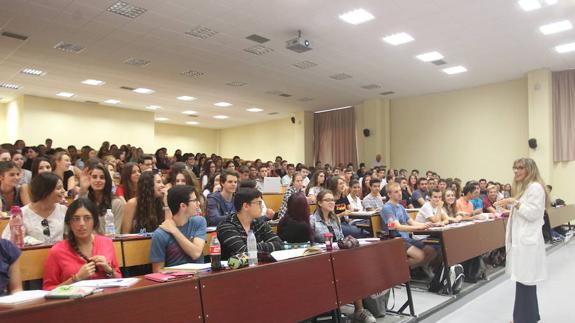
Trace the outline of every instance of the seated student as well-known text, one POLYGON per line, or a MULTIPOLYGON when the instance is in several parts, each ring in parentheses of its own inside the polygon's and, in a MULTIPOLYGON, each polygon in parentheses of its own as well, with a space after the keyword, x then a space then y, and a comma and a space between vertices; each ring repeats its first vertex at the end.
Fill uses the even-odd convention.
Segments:
MULTIPOLYGON (((339 217, 335 213, 335 201, 333 193, 329 190, 323 190, 317 194, 317 202, 318 206, 315 212, 310 217, 310 223, 314 241, 317 243, 324 243, 325 241, 324 235, 330 232, 333 236, 333 241, 335 242, 343 239, 344 235, 339 217)), ((356 322, 377 322, 376 321, 372 314, 366 309, 363 306, 362 300, 354 301, 354 308, 353 321, 356 322)))
POLYGON ((248 180, 250 174, 249 167, 245 166, 240 166, 238 169, 238 174, 239 176, 238 181, 241 181, 248 180))
MULTIPOLYGON (((46 172, 52 172, 51 165, 47 158, 42 157, 38 157, 34 159, 31 167, 32 181, 38 174, 46 172)), ((21 200, 23 205, 27 205, 31 202, 30 197, 30 184, 22 184, 20 191, 21 200)))
POLYGON ((447 189, 447 181, 444 179, 439 179, 438 181, 437 188, 441 191, 443 192, 444 191, 447 189))
POLYGON ((68 230, 67 240, 59 241, 50 250, 45 265, 43 280, 43 289, 51 290, 60 285, 69 285, 81 280, 110 278, 121 277, 112 239, 96 234, 95 230, 99 225, 99 218, 97 209, 93 202, 86 198, 78 198, 69 207, 65 216, 65 223, 68 230))
POLYGON ((404 207, 399 203, 401 199, 401 189, 398 183, 390 183, 387 187, 387 192, 389 197, 389 201, 385 205, 380 213, 382 225, 389 226, 390 221, 395 222, 395 228, 404 240, 409 266, 412 268, 423 266, 429 263, 438 255, 432 246, 426 246, 422 241, 414 239, 409 236, 409 232, 430 228, 431 224, 425 223, 420 223, 411 219, 408 215, 404 207))
POLYGON ((487 194, 482 197, 483 205, 483 212, 486 213, 496 213, 496 209, 497 208, 493 207, 493 203, 497 202, 498 195, 498 191, 496 186, 494 185, 488 185, 486 189, 487 194))
POLYGON ((384 204, 383 200, 380 194, 380 185, 381 181, 377 178, 371 178, 370 183, 371 193, 364 197, 362 202, 364 209, 370 211, 375 211, 379 212, 383 209, 384 204))
POLYGON ((299 192, 290 196, 287 205, 287 210, 285 216, 281 218, 278 224, 277 231, 278 236, 284 241, 291 243, 303 243, 312 241, 312 232, 310 224, 310 212, 308 202, 303 192, 299 192))
MULTIPOLYGON (((290 186, 289 187, 284 194, 280 208, 278 212, 279 216, 279 218, 282 218, 285 214, 287 210, 287 202, 290 196, 295 193, 304 191, 303 190, 303 177, 301 173, 295 172, 297 173, 293 173, 293 178, 290 182, 290 186)), ((308 199, 309 202, 312 199, 308 199)))
POLYGON ((236 211, 225 218, 225 220, 218 225, 217 232, 217 237, 221 244, 222 259, 227 259, 231 256, 243 252, 247 252, 247 237, 250 230, 253 230, 257 243, 257 248, 258 252, 271 252, 282 249, 282 241, 272 230, 265 220, 261 215, 262 194, 257 189, 251 188, 239 188, 235 194, 233 201, 236 211))
POLYGON ((462 215, 462 220, 472 220, 477 218, 476 215, 481 213, 483 209, 474 209, 474 204, 470 201, 475 198, 479 197, 479 184, 475 181, 470 181, 463 187, 463 195, 458 199, 456 203, 458 214, 462 215))
POLYGON ((87 169, 87 171, 83 171, 83 175, 80 182, 81 183, 79 192, 80 196, 89 198, 96 206, 98 210, 99 220, 100 225, 94 229, 101 234, 105 234, 105 216, 108 209, 111 209, 114 216, 115 233, 120 233, 121 231, 124 207, 126 203, 123 200, 112 194, 112 179, 107 169, 100 165, 95 165, 87 169))
POLYGON ((215 163, 210 159, 208 160, 207 160, 203 163, 203 167, 201 179, 202 188, 206 188, 205 187, 208 183, 208 182, 211 177, 212 176, 216 174, 217 167, 215 163))
POLYGON ((116 195, 125 201, 127 201, 137 196, 137 185, 139 178, 141 174, 140 168, 137 163, 131 162, 127 162, 124 166, 121 171, 120 182, 116 189, 116 195))
POLYGON ((32 177, 32 173, 30 170, 24 169, 23 168, 24 161, 24 157, 22 153, 15 151, 12 155, 12 160, 20 170, 20 179, 18 185, 29 184, 31 181, 32 177))
POLYGON ((350 182, 350 192, 347 197, 348 201, 350 202, 350 206, 352 211, 364 211, 364 208, 362 203, 361 194, 361 187, 358 180, 352 179, 350 182))
POLYGON ((346 236, 350 235, 356 238, 362 238, 366 236, 363 231, 359 228, 349 223, 347 217, 351 212, 350 202, 348 200, 345 194, 345 190, 346 186, 344 179, 342 177, 334 175, 331 179, 328 185, 334 196, 335 202, 335 208, 334 213, 340 218, 343 234, 346 236))
MULTIPOLYGON (((273 219, 275 212, 273 209, 267 207, 264 200, 262 198, 262 210, 261 217, 266 217, 269 221, 269 219, 273 219)), ((251 180, 247 179, 249 180, 244 180, 240 182, 238 187, 243 187, 256 188, 256 184, 255 181, 251 180)))
POLYGON ((290 186, 292 182, 292 178, 295 172, 295 168, 293 164, 289 163, 291 164, 287 164, 285 168, 285 175, 282 176, 281 180, 281 184, 284 186, 290 186))
POLYGON ((456 200, 457 202, 455 191, 450 188, 447 188, 443 193, 443 208, 448 217, 451 223, 452 222, 460 222, 462 219, 462 215, 458 214, 457 206, 456 205, 456 200))
POLYGON ((269 172, 268 171, 269 169, 266 164, 261 164, 263 165, 259 166, 258 173, 258 175, 256 179, 256 187, 260 192, 264 192, 263 191, 264 178, 269 176, 269 172))
POLYGON ((154 169, 154 157, 151 155, 143 155, 138 162, 139 163, 140 171, 143 173, 149 171, 153 171, 154 169))
POLYGON ((22 284, 20 270, 20 262, 19 258, 22 252, 9 240, 5 239, 0 239, 0 296, 11 294, 22 291, 22 284))
POLYGON ((6 149, 0 148, 0 162, 5 161, 11 161, 12 159, 12 157, 10 151, 6 149))
POLYGON ((0 161, 0 201, 1 211, 9 212, 12 206, 23 206, 21 198, 21 191, 18 185, 20 171, 14 162, 10 161, 0 161))
POLYGON ((364 198, 371 193, 371 188, 370 183, 372 178, 372 174, 371 171, 367 171, 361 179, 360 177, 360 182, 362 186, 362 198, 364 198))
MULTIPOLYGON (((38 175, 33 179, 30 187, 31 195, 31 203, 21 208, 22 213, 25 236, 29 236, 44 243, 52 243, 63 239, 64 229, 64 218, 67 207, 59 203, 64 199, 65 193, 61 179, 53 173, 43 173, 38 175)), ((10 239, 10 226, 7 224, 1 236, 6 239, 10 239)))
POLYGON ((417 180, 417 189, 413 192, 412 197, 412 201, 414 208, 421 208, 425 202, 429 199, 428 182, 427 178, 423 177, 422 177, 417 180))
POLYGON ((166 205, 167 195, 165 191, 165 187, 160 176, 150 171, 145 171, 138 180, 137 197, 130 199, 126 204, 124 208, 124 212, 121 229, 121 233, 130 233, 151 232, 155 231, 160 224, 164 221, 165 214, 171 212, 166 205))
POLYGON ((64 186, 64 190, 73 192, 75 195, 76 181, 74 173, 70 168, 71 164, 69 155, 65 151, 61 151, 54 154, 52 161, 52 168, 53 172, 61 178, 64 186))
POLYGON ((399 179, 399 183, 402 190, 402 199, 400 203, 406 208, 413 208, 413 205, 411 195, 409 191, 408 180, 404 177, 403 177, 399 179))
POLYGON ((326 187, 326 176, 325 171, 324 171, 320 169, 315 171, 310 181, 305 190, 305 193, 307 197, 309 197, 310 200, 313 204, 316 200, 316 197, 318 193, 326 187))
POLYGON ((220 179, 222 190, 208 195, 207 200, 208 226, 217 226, 231 214, 235 212, 234 203, 234 194, 237 188, 238 178, 238 174, 234 171, 225 171, 220 175, 220 179))
POLYGON ((197 208, 198 215, 204 215, 206 210, 207 204, 206 197, 202 194, 199 181, 192 172, 189 172, 186 168, 185 163, 181 162, 176 162, 171 165, 170 170, 167 177, 166 191, 177 185, 189 185, 193 187, 195 191, 196 195, 200 201, 200 208, 197 208))
POLYGON ((167 217, 161 225, 156 229, 152 235, 150 259, 153 272, 158 272, 164 267, 175 266, 186 263, 203 263, 203 250, 206 238, 206 221, 204 217, 200 216, 195 216, 199 207, 199 201, 197 197, 195 188, 189 185, 178 185, 168 191, 168 205, 173 215, 171 218, 167 217))
POLYGON ((430 193, 431 195, 429 201, 426 201, 424 205, 420 208, 416 216, 415 221, 420 223, 424 223, 428 222, 439 225, 444 225, 449 224, 449 219, 446 212, 443 208, 442 193, 438 188, 433 188, 430 193))
POLYGON ((217 174, 212 175, 209 180, 206 186, 204 186, 203 196, 207 199, 208 195, 212 193, 221 191, 222 187, 221 186, 220 177, 221 177, 219 173, 215 173, 217 174))

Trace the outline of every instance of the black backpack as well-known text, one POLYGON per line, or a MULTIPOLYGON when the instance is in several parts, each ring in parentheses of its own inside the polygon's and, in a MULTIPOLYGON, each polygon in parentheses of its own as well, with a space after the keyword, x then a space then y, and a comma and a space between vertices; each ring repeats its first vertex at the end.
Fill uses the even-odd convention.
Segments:
MULTIPOLYGON (((439 266, 435 271, 434 276, 429 285, 428 291, 441 294, 448 294, 448 289, 447 276, 444 266, 439 266)), ((457 264, 450 267, 449 272, 451 284, 451 289, 453 294, 457 294, 461 290, 465 276, 463 266, 457 264)))
POLYGON ((463 262, 463 266, 465 278, 465 282, 472 283, 477 283, 479 280, 486 279, 486 268, 485 263, 482 256, 476 257, 463 262))

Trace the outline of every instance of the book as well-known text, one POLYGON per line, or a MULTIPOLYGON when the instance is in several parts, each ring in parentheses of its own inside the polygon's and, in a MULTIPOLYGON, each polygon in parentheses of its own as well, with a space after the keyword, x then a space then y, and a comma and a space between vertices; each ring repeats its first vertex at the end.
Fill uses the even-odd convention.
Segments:
POLYGON ((44 298, 48 291, 40 290, 30 290, 26 291, 22 291, 15 293, 11 295, 0 297, 0 305, 12 305, 24 303, 44 298))
MULTIPOLYGON (((188 263, 179 265, 167 267, 163 268, 167 271, 185 271, 194 273, 197 272, 203 271, 207 271, 211 270, 211 263, 205 263, 201 264, 195 263, 188 263)), ((227 267, 228 267, 227 261, 221 261, 222 267, 226 268, 227 267)))
POLYGON ((110 279, 99 279, 85 280, 79 281, 71 285, 77 287, 88 287, 101 288, 124 287, 128 287, 134 285, 140 278, 112 278, 110 279))
POLYGON ((193 273, 189 272, 179 271, 164 271, 166 272, 161 272, 148 274, 144 276, 146 279, 158 282, 166 282, 175 280, 189 277, 193 277, 193 273))
POLYGON ((76 298, 80 298, 84 297, 93 293, 96 288, 92 287, 81 287, 70 285, 62 285, 64 286, 59 286, 54 289, 46 294, 44 298, 51 299, 55 299, 76 298))

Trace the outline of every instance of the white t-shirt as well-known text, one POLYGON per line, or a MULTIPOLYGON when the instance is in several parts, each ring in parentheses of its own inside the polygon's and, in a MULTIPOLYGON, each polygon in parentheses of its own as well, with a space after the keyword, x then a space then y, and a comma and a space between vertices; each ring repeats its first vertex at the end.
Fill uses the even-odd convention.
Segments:
POLYGON ((423 223, 431 221, 429 220, 428 219, 434 216, 438 213, 438 208, 433 208, 430 202, 425 202, 424 204, 419 210, 416 217, 416 222, 423 223))
MULTIPOLYGON (((25 236, 29 236, 44 243, 52 243, 63 240, 64 230, 64 220, 67 207, 57 203, 54 210, 46 219, 48 222, 48 226, 50 233, 49 237, 43 234, 45 227, 41 224, 44 219, 40 216, 30 209, 29 205, 22 207, 21 209, 23 217, 23 224, 25 231, 25 236)), ((6 239, 10 239, 10 226, 7 225, 2 234, 2 238, 6 239)))
POLYGON ((355 199, 350 195, 352 194, 348 194, 347 198, 351 206, 351 209, 354 211, 364 211, 364 206, 363 208, 362 200, 358 197, 355 198, 355 199))

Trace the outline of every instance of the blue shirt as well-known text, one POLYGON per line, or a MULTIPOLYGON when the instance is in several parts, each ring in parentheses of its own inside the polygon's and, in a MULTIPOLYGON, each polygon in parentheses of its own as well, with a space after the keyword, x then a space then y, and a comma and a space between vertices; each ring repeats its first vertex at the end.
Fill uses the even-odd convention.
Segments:
POLYGON ((10 279, 9 274, 10 266, 18 259, 22 252, 10 241, 5 239, 0 239, 0 296, 7 294, 7 289, 9 285, 10 279))
POLYGON ((473 199, 470 201, 473 205, 473 208, 474 210, 479 209, 483 209, 483 202, 481 198, 475 198, 477 199, 473 199))
MULTIPOLYGON (((154 231, 152 235, 150 261, 154 263, 164 262, 164 267, 174 266, 187 263, 204 263, 202 255, 195 260, 185 253, 183 249, 179 245, 173 236, 169 233, 160 228, 159 228, 154 231)), ((196 237, 206 240, 206 228, 207 226, 205 218, 201 216, 192 216, 186 224, 178 228, 182 233, 185 236, 191 241, 196 237)))
MULTIPOLYGON (((397 219, 401 225, 408 225, 409 217, 404 207, 400 204, 395 205, 388 201, 384 206, 380 213, 381 221, 383 226, 387 227, 387 223, 389 218, 397 219)), ((397 231, 403 238, 409 238, 409 233, 407 232, 397 231)))

